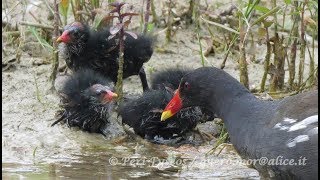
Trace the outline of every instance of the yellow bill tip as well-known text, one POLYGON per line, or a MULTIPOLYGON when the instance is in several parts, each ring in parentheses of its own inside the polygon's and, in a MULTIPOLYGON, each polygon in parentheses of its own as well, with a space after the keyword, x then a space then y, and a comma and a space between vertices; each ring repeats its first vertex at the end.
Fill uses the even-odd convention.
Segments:
POLYGON ((107 91, 107 98, 111 100, 117 98, 118 96, 119 95, 111 91, 107 91))
POLYGON ((57 38, 56 42, 58 43, 62 42, 62 38, 60 37, 58 38, 57 38))
POLYGON ((162 112, 161 119, 161 121, 164 121, 173 116, 172 112, 169 110, 162 112))
POLYGON ((114 93, 112 93, 112 97, 117 98, 118 96, 118 94, 114 93))

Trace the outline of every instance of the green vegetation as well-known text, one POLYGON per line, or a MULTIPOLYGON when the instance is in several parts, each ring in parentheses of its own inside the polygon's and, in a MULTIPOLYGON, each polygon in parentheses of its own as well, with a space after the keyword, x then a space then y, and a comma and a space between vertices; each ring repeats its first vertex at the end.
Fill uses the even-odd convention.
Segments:
MULTIPOLYGON (((318 30, 318 1, 312 0, 275 0, 269 1, 255 0, 239 1, 235 4, 227 7, 220 3, 207 4, 199 0, 189 0, 187 9, 177 12, 180 3, 170 0, 162 2, 156 2, 152 0, 144 0, 142 12, 134 12, 130 11, 139 3, 131 4, 116 3, 111 0, 106 1, 94 0, 60 0, 53 3, 46 2, 46 6, 53 17, 50 22, 45 23, 34 16, 36 23, 21 21, 19 25, 28 26, 28 30, 43 48, 52 52, 52 72, 50 79, 54 82, 59 64, 58 55, 58 46, 56 40, 64 26, 74 21, 84 22, 97 29, 107 26, 112 26, 115 37, 120 39, 120 52, 117 91, 122 98, 122 79, 123 45, 124 29, 128 28, 132 17, 136 15, 141 15, 139 27, 145 34, 156 30, 165 32, 165 43, 174 43, 175 35, 182 28, 195 28, 194 36, 199 47, 199 64, 206 66, 207 57, 213 53, 224 55, 224 59, 220 67, 225 69, 228 57, 233 56, 237 59, 240 81, 249 89, 258 93, 268 92, 272 95, 281 94, 294 94, 317 85, 318 66, 315 62, 317 46, 318 30), (250 89, 250 72, 247 67, 249 63, 258 63, 255 54, 265 54, 261 64, 265 68, 259 88, 250 89), (207 48, 202 44, 202 40, 206 35, 211 37, 207 48), (265 52, 254 51, 255 44, 264 45, 265 52), (161 7, 155 6, 155 3, 161 3, 161 7), (308 76, 304 77, 305 71, 308 71, 308 76), (305 68, 305 64, 309 65, 309 69, 305 68), (306 63, 306 57, 311 60, 306 63), (124 16, 129 18, 124 20, 124 16), (298 69, 295 64, 299 64, 298 69)), ((16 44, 21 48, 21 41, 17 36, 23 35, 15 28, 10 26, 9 22, 3 23, 3 37, 7 38, 9 43, 16 44)), ((227 133, 223 130, 214 148, 229 139, 227 133)), ((42 103, 41 96, 37 87, 37 100, 42 103)), ((171 52, 171 50, 157 48, 158 52, 171 52)), ((11 10, 20 3, 18 2, 11 10)))

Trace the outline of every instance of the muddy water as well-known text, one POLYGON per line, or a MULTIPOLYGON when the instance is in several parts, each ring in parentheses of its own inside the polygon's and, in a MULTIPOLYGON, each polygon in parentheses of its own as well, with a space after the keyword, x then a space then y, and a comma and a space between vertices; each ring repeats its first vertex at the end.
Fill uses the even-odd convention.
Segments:
MULTIPOLYGON (((76 179, 82 178, 87 179, 94 176, 106 179, 126 179, 142 177, 150 178, 177 179, 185 178, 190 179, 221 179, 242 178, 259 179, 257 171, 249 168, 244 164, 232 148, 225 148, 219 156, 204 156, 213 145, 207 144, 195 147, 186 145, 177 148, 143 142, 130 139, 121 140, 122 132, 120 131, 106 138, 101 135, 85 133, 74 128, 70 129, 65 126, 50 126, 55 119, 55 113, 58 109, 59 100, 57 94, 51 92, 49 78, 51 65, 34 66, 34 61, 42 61, 42 58, 35 58, 24 54, 20 63, 10 70, 2 73, 3 84, 2 91, 2 177, 6 179, 16 179, 20 178, 41 179, 68 177, 76 179)), ((176 54, 161 54, 156 52, 145 66, 148 77, 154 72, 172 66, 184 66, 196 68, 201 66, 194 54, 193 50, 178 43, 170 44, 170 49, 179 49, 176 54)), ((250 86, 257 86, 262 75, 262 64, 249 64, 250 75, 250 86)), ((124 83, 124 88, 127 94, 141 93, 141 87, 138 77, 130 77, 124 83)), ((231 59, 227 62, 225 70, 238 79, 238 73, 235 62, 231 59)), ((208 61, 217 67, 223 61, 223 56, 208 57, 208 61)), ((188 30, 185 34, 190 35, 188 30)))
MULTIPOLYGON (((212 148, 213 144, 206 144, 199 146, 184 145, 178 148, 147 143, 139 140, 129 139, 121 140, 122 132, 106 138, 100 135, 85 133, 73 128, 62 126, 50 127, 51 123, 55 120, 54 116, 58 108, 59 100, 57 94, 51 93, 49 80, 51 64, 37 66, 35 62, 44 62, 44 49, 35 48, 36 40, 33 45, 27 44, 20 61, 16 67, 2 73, 2 175, 3 179, 20 179, 24 178, 33 179, 63 178, 82 179, 87 179, 94 176, 103 179, 128 179, 142 177, 152 179, 259 179, 257 171, 246 167, 232 147, 227 146, 219 155, 206 156, 205 154, 212 148)), ((155 52, 149 62, 145 64, 148 79, 152 73, 170 67, 181 67, 197 68, 201 66, 198 42, 193 30, 181 29, 174 37, 174 42, 164 46, 168 53, 160 53, 164 39, 165 33, 159 34, 158 41, 159 46, 155 48, 155 52)), ((248 60, 250 88, 258 87, 263 73, 263 63, 266 47, 257 45, 254 53, 258 62, 254 63, 248 60)), ((125 81, 124 88, 127 93, 141 93, 141 86, 138 77, 132 77, 125 81)), ((237 54, 230 54, 224 70, 238 79, 237 54)), ((208 56, 204 64, 219 67, 225 57, 225 53, 208 56)), ((308 68, 308 56, 305 68, 308 68)), ((8 54, 8 47, 4 46, 8 54)), ((17 47, 11 47, 13 51, 17 47)), ((319 58, 317 53, 315 59, 319 58)), ((35 13, 40 11, 36 9, 35 13)))
POLYGON ((205 150, 189 147, 177 149, 158 145, 140 145, 135 142, 127 142, 120 145, 109 144, 111 143, 105 140, 105 144, 101 146, 92 146, 80 149, 80 153, 70 153, 68 157, 52 158, 45 161, 34 162, 30 164, 2 162, 2 176, 4 179, 21 178, 41 179, 54 178, 69 178, 78 179, 82 178, 87 179, 93 177, 105 179, 126 179, 144 177, 148 178, 167 179, 176 179, 185 178, 196 179, 201 178, 205 179, 238 178, 260 179, 256 171, 240 165, 228 163, 230 159, 239 160, 232 150, 223 152, 220 156, 212 156, 206 157, 200 154, 205 150), (210 160, 213 162, 206 162, 210 160))
MULTIPOLYGON (((236 163, 240 158, 231 147, 225 148, 219 156, 212 155, 207 157, 205 155, 213 145, 207 144, 200 146, 183 145, 178 148, 148 143, 144 141, 124 137, 121 128, 113 128, 118 130, 107 137, 97 134, 91 134, 80 131, 75 128, 71 129, 65 126, 57 125, 51 128, 51 124, 55 119, 55 113, 58 109, 59 100, 57 94, 51 92, 49 78, 51 65, 35 66, 31 63, 38 59, 25 56, 20 64, 8 71, 3 72, 2 77, 3 84, 2 91, 2 177, 6 179, 18 179, 25 178, 32 179, 65 178, 69 177, 74 179, 96 177, 107 179, 126 179, 142 177, 168 179, 191 178, 217 179, 224 178, 259 178, 257 171, 250 169, 243 164, 236 163)), ((124 88, 128 94, 141 92, 140 82, 137 77, 126 79, 124 88)), ((156 54, 155 58, 162 58, 156 54)))
MULTIPOLYGON (((51 92, 49 79, 51 65, 34 66, 34 61, 42 61, 43 57, 37 58, 23 54, 21 61, 16 67, 2 73, 2 167, 2 178, 7 179, 16 179, 20 178, 41 179, 68 177, 76 179, 82 178, 86 179, 93 176, 105 179, 126 179, 142 177, 150 178, 177 179, 185 178, 192 179, 219 179, 244 178, 259 179, 258 172, 245 166, 232 148, 225 148, 219 156, 204 156, 213 145, 207 144, 195 147, 186 145, 176 148, 127 139, 118 141, 122 134, 121 130, 106 138, 101 135, 85 133, 76 129, 70 129, 65 126, 50 126, 55 119, 55 113, 58 109, 59 100, 57 94, 51 92)), ((202 66, 195 56, 196 45, 192 48, 173 42, 168 49, 178 49, 175 54, 163 54, 155 52, 150 61, 145 64, 148 79, 153 72, 173 66, 184 66, 195 68, 202 66)), ((258 86, 263 73, 262 64, 250 63, 249 68, 250 76, 250 87, 258 86)), ((138 77, 130 77, 124 83, 124 90, 128 95, 142 92, 138 77)), ((233 76, 239 78, 235 60, 231 59, 227 61, 225 70, 233 76)), ((223 59, 222 55, 208 57, 208 62, 218 67, 223 59)), ((188 31, 183 31, 182 35, 193 35, 188 31)), ((191 45, 192 41, 187 43, 191 45)))

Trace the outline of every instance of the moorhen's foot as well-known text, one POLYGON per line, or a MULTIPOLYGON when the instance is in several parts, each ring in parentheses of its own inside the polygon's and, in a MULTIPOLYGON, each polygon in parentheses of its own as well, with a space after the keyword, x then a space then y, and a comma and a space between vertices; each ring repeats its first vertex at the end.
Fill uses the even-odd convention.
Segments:
POLYGON ((145 91, 149 90, 149 86, 148 85, 145 71, 143 67, 142 66, 139 72, 139 76, 142 84, 143 90, 144 91, 145 91))

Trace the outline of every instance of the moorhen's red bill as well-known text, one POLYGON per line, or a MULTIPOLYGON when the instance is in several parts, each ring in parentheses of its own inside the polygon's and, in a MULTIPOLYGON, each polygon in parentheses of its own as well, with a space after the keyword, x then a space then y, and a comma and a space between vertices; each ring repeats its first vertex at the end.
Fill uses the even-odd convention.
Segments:
POLYGON ((181 108, 196 106, 205 107, 215 113, 224 120, 231 142, 242 157, 257 162, 252 164, 259 172, 262 177, 274 179, 318 179, 318 90, 311 91, 274 101, 264 101, 257 98, 235 79, 227 73, 220 69, 212 67, 205 67, 197 69, 183 77, 177 91, 172 99, 168 104, 162 114, 161 119, 163 121, 171 117, 181 108), (260 159, 267 160, 267 163, 261 163, 260 159))
POLYGON ((104 130, 108 124, 111 111, 113 110, 114 105, 113 101, 117 98, 117 94, 113 92, 113 84, 111 81, 100 74, 90 69, 83 69, 76 72, 63 83, 61 90, 59 92, 61 100, 61 105, 59 106, 63 109, 58 113, 62 116, 51 125, 53 126, 59 122, 65 122, 70 127, 78 127, 85 131, 96 133, 100 133, 104 134, 104 130))
MULTIPOLYGON (((63 34, 57 39, 57 42, 61 42, 65 44, 65 48, 62 48, 62 53, 68 67, 73 71, 83 68, 89 68, 100 73, 106 77, 111 78, 112 82, 117 82, 118 63, 119 49, 119 45, 116 40, 116 37, 109 39, 108 38, 111 34, 108 28, 98 31, 90 30, 88 26, 79 22, 75 22, 70 25, 65 26, 63 34)), ((153 40, 148 37, 140 35, 135 39, 129 35, 126 35, 124 53, 124 62, 123 79, 133 75, 139 75, 144 90, 149 89, 145 72, 143 67, 143 63, 147 62, 151 57, 153 53, 153 40)))

